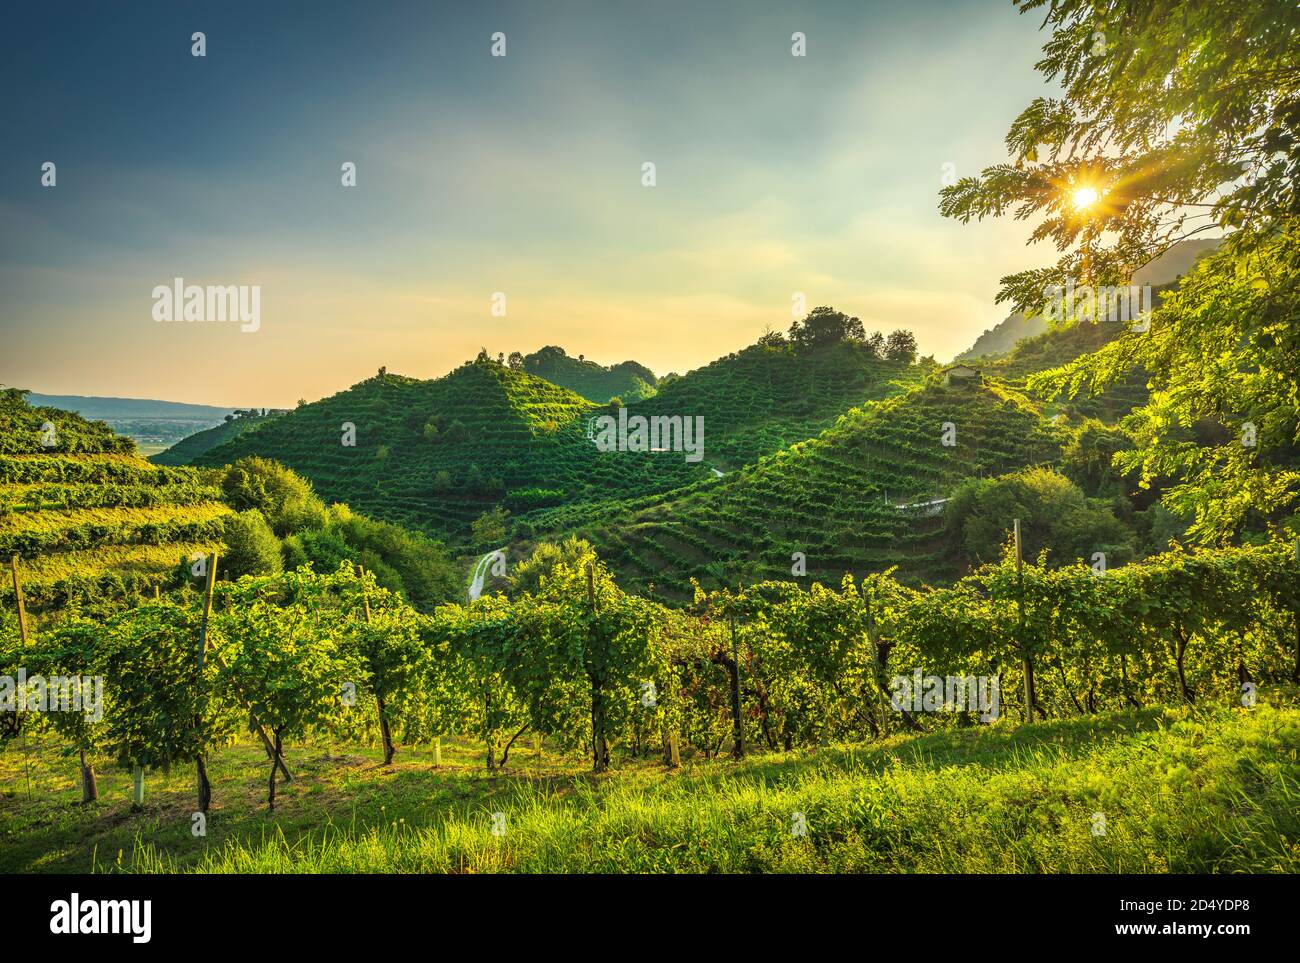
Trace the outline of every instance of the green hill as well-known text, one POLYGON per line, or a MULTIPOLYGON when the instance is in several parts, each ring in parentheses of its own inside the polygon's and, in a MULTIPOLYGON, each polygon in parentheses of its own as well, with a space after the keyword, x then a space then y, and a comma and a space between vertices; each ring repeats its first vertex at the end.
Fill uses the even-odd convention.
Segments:
POLYGON ((631 360, 607 367, 585 359, 569 357, 561 346, 548 346, 521 358, 522 371, 570 390, 593 403, 603 404, 616 397, 626 403, 649 397, 655 393, 657 378, 650 369, 631 360))
POLYGON ((260 426, 286 412, 278 410, 268 411, 264 414, 257 409, 250 409, 227 416, 229 420, 186 437, 169 448, 149 457, 151 462, 162 465, 176 466, 192 464, 203 453, 260 426))
MULTIPOLYGON (((62 605, 73 599, 113 599, 146 593, 166 581, 182 556, 210 551, 219 544, 227 509, 214 482, 193 469, 153 466, 136 455, 133 441, 114 434, 103 422, 89 422, 73 412, 28 405, 21 391, 0 391, 0 558, 19 557, 28 604, 33 610, 62 605)), ((13 584, 7 578, 0 583, 0 603, 12 604, 13 584)))
POLYGON ((1009 379, 1023 379, 1029 375, 1065 364, 1082 355, 1096 350, 1123 334, 1126 326, 1117 321, 1102 321, 1095 323, 1080 323, 1067 327, 1052 329, 1020 341, 1011 352, 1001 358, 976 364, 979 368, 1009 379))
POLYGON ((515 517, 514 537, 530 538, 533 518, 561 506, 581 517, 611 502, 633 504, 712 479, 714 468, 743 465, 824 430, 848 407, 901 392, 919 381, 923 367, 881 360, 865 345, 847 342, 813 349, 755 345, 673 381, 654 397, 628 405, 629 415, 703 417, 705 425, 704 463, 692 463, 676 452, 598 452, 587 431, 590 418, 610 412, 549 381, 482 356, 440 379, 424 381, 383 373, 334 396, 300 408, 199 455, 194 464, 218 466, 252 454, 274 459, 308 477, 323 498, 346 502, 369 514, 441 537, 462 550, 497 548, 473 537, 471 523, 499 505, 515 517), (355 446, 343 445, 345 424, 355 428, 355 446))
POLYGON ((663 385, 654 397, 629 407, 634 414, 704 415, 706 428, 706 462, 725 470, 751 463, 794 443, 812 437, 829 426, 848 408, 895 394, 919 383, 924 367, 882 360, 868 346, 848 340, 834 344, 802 350, 788 344, 755 344, 663 385))
MULTIPOLYGON (((976 362, 975 366, 987 374, 1006 379, 1018 388, 1023 389, 1029 376, 1067 363, 1085 354, 1095 351, 1125 333, 1126 326, 1118 321, 1100 321, 1096 323, 1081 323, 1069 327, 1053 329, 1021 341, 1009 354, 996 360, 976 362)), ((1109 422, 1115 422, 1134 408, 1145 403, 1149 396, 1144 373, 1136 373, 1094 397, 1084 393, 1072 399, 1061 399, 1052 405, 1051 412, 1064 414, 1072 418, 1094 417, 1109 422)))
POLYGON ((675 453, 599 452, 587 436, 585 419, 599 409, 570 390, 482 357, 439 379, 426 381, 382 373, 329 398, 307 405, 200 455, 197 465, 222 465, 252 454, 277 460, 309 478, 322 498, 345 502, 374 516, 442 537, 460 548, 478 547, 472 541, 471 522, 498 505, 518 516, 548 505, 585 503, 617 493, 621 497, 661 493, 705 477, 708 469, 675 453), (346 424, 355 429, 355 446, 344 445, 346 424))
POLYGON ((990 476, 1058 459, 1061 449, 1056 432, 1028 399, 1000 384, 946 386, 935 380, 902 396, 852 409, 824 432, 733 473, 660 498, 551 510, 537 518, 538 529, 577 532, 592 541, 630 587, 678 601, 691 597, 691 577, 709 588, 792 577, 793 552, 805 553, 807 579, 838 583, 846 571, 860 574, 897 565, 908 580, 944 580, 957 574, 937 507, 923 504, 947 495, 957 483, 968 476, 990 476), (955 446, 943 445, 944 423, 955 426, 955 446))

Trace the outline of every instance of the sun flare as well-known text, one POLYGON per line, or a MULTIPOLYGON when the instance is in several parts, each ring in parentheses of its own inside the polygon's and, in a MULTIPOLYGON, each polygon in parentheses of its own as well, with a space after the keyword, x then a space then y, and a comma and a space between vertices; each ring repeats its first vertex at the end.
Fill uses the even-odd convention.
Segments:
POLYGON ((1085 211, 1097 202, 1099 196, 1098 192, 1094 187, 1088 186, 1083 186, 1074 190, 1072 197, 1072 201, 1074 208, 1078 211, 1085 211))

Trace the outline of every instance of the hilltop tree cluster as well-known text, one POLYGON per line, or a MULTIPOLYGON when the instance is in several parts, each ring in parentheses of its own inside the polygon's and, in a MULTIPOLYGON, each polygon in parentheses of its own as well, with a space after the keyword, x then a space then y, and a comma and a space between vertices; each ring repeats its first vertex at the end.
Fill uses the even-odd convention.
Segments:
POLYGON ((810 350, 843 343, 863 344, 874 356, 883 360, 910 364, 916 361, 917 347, 915 337, 910 331, 899 329, 885 336, 878 332, 867 335, 861 320, 827 306, 813 308, 806 318, 792 322, 786 337, 775 331, 766 332, 759 340, 760 345, 775 347, 788 344, 798 350, 810 350))

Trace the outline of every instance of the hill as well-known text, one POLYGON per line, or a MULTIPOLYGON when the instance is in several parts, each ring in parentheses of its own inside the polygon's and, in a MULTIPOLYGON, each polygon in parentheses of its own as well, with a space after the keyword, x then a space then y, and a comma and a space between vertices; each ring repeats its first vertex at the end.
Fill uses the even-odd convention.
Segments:
POLYGON ((603 404, 616 397, 626 403, 649 397, 655 393, 657 378, 650 369, 633 361, 627 361, 607 367, 588 360, 568 356, 562 347, 547 346, 534 353, 522 357, 519 363, 523 371, 565 388, 594 403, 603 404))
MULTIPOLYGON (((1019 389, 1023 389, 1030 375, 1063 365, 1083 355, 1097 350, 1125 333, 1127 326, 1119 321, 1102 320, 1095 323, 1084 322, 1067 327, 1053 329, 1019 342, 1009 354, 997 359, 984 359, 974 364, 987 374, 1005 379, 1019 389)), ((1118 384, 1095 396, 1083 393, 1072 399, 1060 399, 1051 406, 1051 414, 1061 413, 1073 418, 1093 417, 1108 422, 1116 422, 1133 409, 1145 403, 1149 396, 1146 373, 1135 372, 1118 384)), ((1158 300, 1163 289, 1158 289, 1154 296, 1158 300)))
POLYGON ((217 466, 251 455, 275 459, 309 478, 322 498, 344 502, 379 518, 442 537, 460 548, 495 548, 500 543, 476 545, 470 525, 498 505, 519 516, 546 505, 587 503, 616 492, 622 497, 661 493, 704 477, 708 469, 675 453, 599 452, 587 436, 586 417, 598 412, 596 406, 569 390, 482 356, 441 378, 425 381, 383 372, 327 399, 309 404, 201 454, 195 464, 217 466))
MULTIPOLYGON (((0 560, 18 555, 28 609, 37 614, 79 603, 93 613, 197 584, 178 570, 180 561, 219 551, 221 578, 278 571, 310 563, 320 572, 335 571, 342 562, 364 565, 383 587, 399 593, 421 610, 463 596, 461 567, 435 542, 400 527, 372 519, 341 504, 325 507, 304 480, 273 463, 245 466, 240 473, 152 464, 135 455, 132 441, 115 435, 102 423, 90 423, 73 413, 25 404, 21 391, 0 392, 0 560)), ((0 579, 0 612, 15 601, 11 578, 0 579)))
POLYGON ((1006 355, 997 359, 986 359, 974 366, 1008 379, 1022 379, 1031 374, 1057 367, 1085 354, 1095 351, 1124 333, 1125 325, 1117 321, 1102 321, 1094 323, 1084 322, 1067 327, 1055 328, 1021 341, 1006 355))
POLYGON ((848 340, 812 348, 797 348, 789 343, 755 344, 669 382, 652 398, 628 407, 632 413, 644 415, 702 414, 706 420, 706 459, 711 466, 728 469, 751 463, 796 442, 815 436, 851 407, 899 393, 920 381, 924 368, 903 362, 882 360, 868 345, 848 340))
POLYGON ((498 548, 508 530, 490 545, 473 535, 472 522, 499 506, 515 516, 514 537, 531 538, 534 518, 560 505, 584 516, 589 507, 651 498, 713 478, 713 471, 749 463, 822 431, 850 406, 896 394, 919 381, 924 368, 901 361, 884 361, 867 345, 846 342, 798 351, 790 345, 754 345, 675 380, 654 397, 626 405, 629 416, 703 417, 705 426, 704 462, 689 462, 677 452, 598 451, 588 432, 589 419, 610 411, 544 379, 489 359, 485 354, 440 379, 425 381, 382 373, 330 398, 308 405, 200 454, 194 464, 217 466, 252 454, 276 460, 306 476, 325 499, 343 501, 371 514, 443 538, 460 550, 498 548), (344 424, 355 428, 355 445, 345 445, 344 424))
POLYGON ((936 379, 903 395, 850 410, 825 431, 733 473, 660 498, 551 510, 537 517, 538 529, 577 532, 589 539, 630 588, 677 601, 691 598, 693 577, 709 588, 791 577, 796 551, 805 554, 807 579, 838 584, 845 572, 860 574, 899 565, 902 578, 944 580, 957 574, 943 535, 941 518, 926 503, 944 496, 963 478, 1001 473, 1059 458, 1061 448, 1056 432, 1027 398, 999 384, 945 386, 936 379), (955 446, 943 445, 944 424, 955 427, 955 446))
MULTIPOLYGON (((1185 239, 1176 243, 1161 255, 1132 273, 1131 283, 1138 286, 1151 285, 1158 297, 1160 290, 1169 288, 1188 272, 1198 259, 1215 250, 1221 242, 1221 238, 1185 239)), ((994 327, 984 332, 969 349, 956 356, 953 361, 998 360, 1013 352, 1022 341, 1043 336, 1049 328, 1041 313, 1029 319, 1019 312, 1014 312, 994 327)))
POLYGON ((287 412, 280 410, 267 410, 249 409, 226 415, 224 420, 213 427, 199 431, 182 439, 163 451, 150 456, 150 461, 156 464, 176 466, 192 464, 197 457, 210 449, 225 443, 287 412))
POLYGON ((1131 282, 1136 285, 1150 284, 1154 287, 1169 286, 1190 271, 1196 261, 1217 249, 1222 242, 1222 238, 1189 238, 1176 243, 1161 255, 1134 272, 1131 282))
POLYGON ((997 358, 1005 355, 1013 350, 1020 341, 1043 333, 1048 329, 1042 314, 1027 318, 1021 312, 1014 312, 993 328, 984 331, 969 349, 955 356, 954 361, 966 361, 997 358))
MULTIPOLYGON (((149 593, 168 578, 182 557, 211 550, 220 543, 224 519, 229 513, 213 480, 191 469, 153 466, 136 455, 133 441, 116 435, 103 422, 89 422, 79 415, 47 406, 30 406, 18 390, 0 391, 0 558, 20 557, 27 604, 33 609, 63 605, 74 599, 116 599, 149 593)), ((0 583, 0 602, 13 603, 13 584, 7 579, 0 583)))

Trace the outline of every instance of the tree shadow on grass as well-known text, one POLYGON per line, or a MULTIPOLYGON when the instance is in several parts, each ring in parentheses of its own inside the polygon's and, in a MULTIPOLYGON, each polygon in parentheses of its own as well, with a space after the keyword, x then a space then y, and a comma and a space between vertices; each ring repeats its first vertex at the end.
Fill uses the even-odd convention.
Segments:
MULTIPOLYGON (((428 748, 404 747, 391 767, 381 767, 373 749, 292 748, 286 756, 296 779, 277 788, 277 810, 269 815, 266 808, 268 765, 261 747, 242 745, 216 753, 210 765, 215 802, 203 837, 192 834, 194 799, 191 770, 152 777, 144 812, 130 810, 130 774, 108 768, 101 776, 101 803, 92 807, 77 806, 75 781, 62 778, 57 789, 6 813, 0 809, 6 840, 0 856, 0 870, 11 872, 63 872, 112 871, 129 867, 138 844, 148 845, 165 866, 181 869, 197 864, 206 854, 231 844, 253 847, 280 836, 291 848, 313 843, 340 832, 362 834, 387 828, 426 829, 450 820, 488 825, 493 811, 516 811, 538 803, 584 809, 600 805, 604 793, 629 789, 649 795, 712 792, 740 779, 776 788, 828 770, 871 775, 901 764, 935 771, 948 767, 981 767, 993 772, 1020 768, 1030 759, 1077 760, 1112 742, 1159 729, 1164 719, 1162 708, 1058 720, 1028 726, 1000 725, 893 736, 879 742, 750 755, 744 760, 686 758, 680 770, 667 770, 657 756, 619 759, 610 774, 592 775, 579 757, 521 758, 520 765, 490 773, 474 761, 471 741, 446 742, 443 766, 435 768, 428 748)), ((53 787, 56 768, 47 775, 53 787)))
POLYGON ((744 776, 767 785, 779 785, 825 769, 877 774, 899 764, 937 770, 949 767, 975 766, 997 771, 1020 768, 1030 753, 1040 758, 1047 753, 1059 760, 1080 759, 1095 752, 1101 746, 1161 728, 1164 710, 1160 707, 1057 720, 1029 725, 998 725, 946 729, 919 734, 894 735, 877 742, 825 746, 786 753, 765 752, 722 767, 709 763, 705 767, 691 766, 682 777, 691 786, 744 776))

